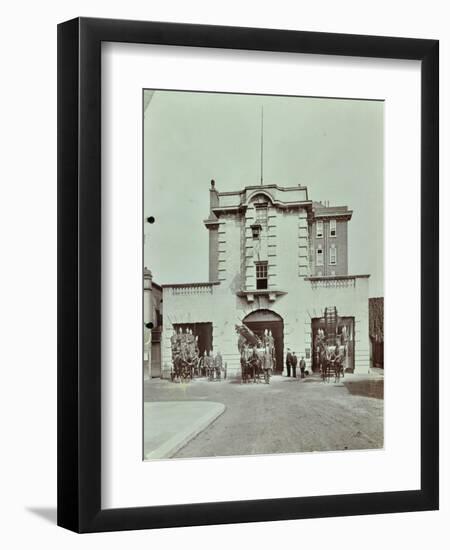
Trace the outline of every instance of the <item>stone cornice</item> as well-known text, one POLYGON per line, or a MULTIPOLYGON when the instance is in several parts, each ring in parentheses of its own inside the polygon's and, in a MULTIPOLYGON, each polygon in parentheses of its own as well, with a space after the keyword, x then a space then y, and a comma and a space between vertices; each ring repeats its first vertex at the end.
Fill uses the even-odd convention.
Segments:
POLYGON ((244 290, 236 292, 236 295, 240 297, 246 297, 249 303, 253 302, 255 296, 265 296, 271 301, 275 301, 277 297, 287 294, 287 291, 267 289, 261 290, 257 289, 255 290, 244 290))

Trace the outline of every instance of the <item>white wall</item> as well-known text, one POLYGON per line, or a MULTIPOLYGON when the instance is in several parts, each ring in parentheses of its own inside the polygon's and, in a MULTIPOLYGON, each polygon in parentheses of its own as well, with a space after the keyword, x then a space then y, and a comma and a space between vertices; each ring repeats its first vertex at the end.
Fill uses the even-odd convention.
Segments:
POLYGON ((370 348, 368 318, 369 314, 368 307, 368 294, 369 278, 356 278, 339 282, 345 286, 336 288, 332 286, 326 286, 327 282, 312 283, 313 289, 311 295, 310 311, 314 317, 321 316, 325 307, 332 305, 336 306, 339 315, 343 317, 349 316, 355 318, 355 373, 365 373, 369 372, 370 366, 370 348))
MULTIPOLYGON (((261 2, 230 0, 213 3, 203 0, 153 2, 105 0, 67 0, 63 2, 31 2, 5 3, 1 36, 2 66, 2 131, 4 155, 0 164, 2 197, 0 219, 2 240, 1 331, 1 445, 2 449, 0 474, 2 527, 0 541, 4 548, 30 548, 41 544, 47 549, 98 548, 99 544, 111 548, 206 548, 225 549, 249 546, 270 550, 279 546, 322 549, 335 548, 377 550, 391 548, 399 544, 411 550, 427 548, 443 549, 448 547, 450 511, 450 422, 450 374, 447 365, 441 370, 442 498, 439 512, 207 527, 85 536, 77 536, 55 527, 53 519, 56 502, 56 102, 56 23, 79 15, 179 21, 434 38, 441 39, 441 178, 444 183, 441 193, 442 214, 446 213, 450 204, 449 168, 450 130, 450 21, 444 1, 403 1, 380 0, 373 4, 356 0, 304 2, 261 2), (30 281, 36 290, 30 295, 30 281)), ((441 257, 443 282, 450 279, 450 216, 442 217, 441 257)), ((441 292, 442 334, 449 334, 450 320, 445 314, 450 305, 448 284, 441 292)))

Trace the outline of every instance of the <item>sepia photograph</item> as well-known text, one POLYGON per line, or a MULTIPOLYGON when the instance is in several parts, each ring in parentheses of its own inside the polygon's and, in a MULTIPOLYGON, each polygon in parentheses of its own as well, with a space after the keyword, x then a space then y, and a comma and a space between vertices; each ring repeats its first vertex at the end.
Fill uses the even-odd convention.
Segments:
MULTIPOLYGON (((337 528, 347 539, 349 517, 354 541, 366 540, 377 514, 407 518, 413 540, 422 541, 415 511, 435 530, 439 507, 439 273, 442 256, 439 252, 439 29, 426 36, 402 16, 372 32, 361 17, 361 30, 345 17, 310 21, 296 30, 295 17, 284 16, 283 24, 270 29, 271 18, 251 21, 260 11, 252 9, 248 17, 197 21, 195 15, 157 20, 81 17, 58 23, 57 152, 57 463, 57 525, 77 533, 164 532, 180 526, 178 540, 186 548, 186 527, 195 527, 194 547, 201 532, 228 530, 227 524, 240 524, 238 538, 255 541, 255 527, 270 534, 269 548, 288 538, 285 527, 303 519, 301 539, 317 545, 317 518, 334 523, 322 546, 335 545, 337 528)), ((386 528, 383 540, 370 539, 377 548, 393 538, 386 528)), ((19 215, 17 226, 28 228, 24 217, 19 215)))
POLYGON ((384 447, 384 160, 384 101, 368 99, 282 96, 193 91, 144 89, 143 94, 143 382, 143 460, 263 455, 286 453, 373 451, 384 447))

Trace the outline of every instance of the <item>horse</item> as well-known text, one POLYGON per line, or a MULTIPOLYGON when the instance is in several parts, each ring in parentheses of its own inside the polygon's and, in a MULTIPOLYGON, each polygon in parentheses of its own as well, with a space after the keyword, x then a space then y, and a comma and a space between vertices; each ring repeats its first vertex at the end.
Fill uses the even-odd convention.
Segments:
POLYGON ((344 376, 344 371, 343 367, 345 358, 346 350, 345 345, 326 345, 324 338, 318 338, 317 342, 317 346, 319 350, 319 360, 322 372, 322 380, 326 382, 330 382, 331 374, 334 373, 334 381, 339 382, 341 375, 344 376))
POLYGON ((263 376, 265 383, 269 384, 273 366, 270 353, 266 347, 253 347, 246 345, 242 348, 241 357, 241 383, 248 383, 251 379, 255 383, 261 381, 261 376, 263 376))

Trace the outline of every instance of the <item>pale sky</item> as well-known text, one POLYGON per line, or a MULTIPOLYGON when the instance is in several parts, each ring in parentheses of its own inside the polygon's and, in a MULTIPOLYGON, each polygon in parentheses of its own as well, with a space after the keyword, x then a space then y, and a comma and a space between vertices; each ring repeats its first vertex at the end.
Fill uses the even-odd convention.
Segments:
POLYGON ((188 282, 203 282, 208 280, 208 232, 202 222, 209 216, 209 194, 210 180, 215 178, 217 191, 234 191, 260 182, 261 109, 264 108, 264 184, 274 183, 283 187, 307 185, 309 200, 328 202, 332 205, 347 205, 354 213, 348 225, 349 274, 371 274, 369 296, 383 296, 383 102, 377 101, 188 92, 144 91, 144 102, 147 106, 144 116, 144 217, 154 216, 156 221, 152 225, 145 223, 144 264, 152 270, 155 281, 160 284, 188 282))

